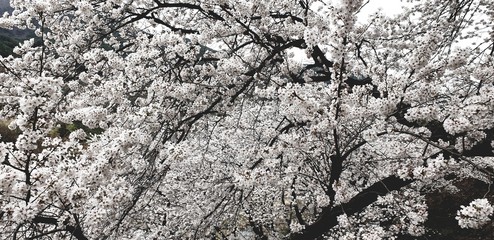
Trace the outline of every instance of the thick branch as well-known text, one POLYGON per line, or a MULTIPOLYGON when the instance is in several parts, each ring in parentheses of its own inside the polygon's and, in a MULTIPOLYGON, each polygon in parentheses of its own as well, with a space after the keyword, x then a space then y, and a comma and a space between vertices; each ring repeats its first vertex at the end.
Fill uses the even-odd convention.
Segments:
MULTIPOLYGON (((88 239, 83 233, 80 227, 78 226, 76 226, 66 225, 64 230, 72 234, 76 239, 81 240, 88 240, 88 239)), ((33 220, 33 223, 40 223, 53 225, 57 225, 57 219, 53 218, 40 216, 36 216, 33 220)))
POLYGON ((289 239, 298 240, 311 240, 320 238, 332 228, 338 224, 337 217, 343 213, 350 215, 361 212, 368 206, 375 202, 379 196, 383 196, 390 192, 390 191, 399 190, 413 182, 415 180, 403 180, 395 176, 391 176, 380 181, 373 184, 373 185, 362 191, 346 203, 332 208, 329 206, 324 208, 318 220, 312 224, 308 226, 302 231, 291 235, 289 239))

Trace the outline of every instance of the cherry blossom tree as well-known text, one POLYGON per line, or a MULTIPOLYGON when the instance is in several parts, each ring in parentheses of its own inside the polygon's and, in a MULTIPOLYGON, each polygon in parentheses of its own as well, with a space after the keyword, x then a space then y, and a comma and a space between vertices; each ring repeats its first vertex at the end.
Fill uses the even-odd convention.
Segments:
MULTIPOLYGON (((306 239, 376 239, 423 235, 428 214, 427 194, 438 191, 457 192, 454 183, 466 179, 476 179, 491 185, 494 175, 494 4, 486 0, 424 1, 415 3, 392 17, 377 13, 364 19, 359 13, 368 3, 361 0, 240 1, 210 0, 105 0, 11 0, 14 11, 0 18, 1 28, 24 28, 34 30, 38 38, 24 42, 14 50, 16 55, 0 59, 4 72, 0 74, 0 116, 18 136, 0 142, 0 237, 17 239, 201 239, 205 238, 306 239)), ((492 222, 492 194, 487 186, 484 194, 454 213, 461 228, 478 228, 492 222)))

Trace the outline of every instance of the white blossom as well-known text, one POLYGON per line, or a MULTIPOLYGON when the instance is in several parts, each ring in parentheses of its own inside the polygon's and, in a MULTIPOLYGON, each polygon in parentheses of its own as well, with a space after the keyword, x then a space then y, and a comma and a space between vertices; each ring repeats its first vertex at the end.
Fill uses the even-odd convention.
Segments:
POLYGON ((483 198, 481 199, 475 199, 474 201, 470 202, 469 206, 461 206, 461 209, 457 213, 456 220, 458 220, 458 224, 463 228, 472 228, 476 229, 480 228, 486 224, 491 220, 490 218, 494 212, 494 209, 487 199, 483 198))
MULTIPOLYGON (((431 194, 468 191, 456 183, 477 180, 491 185, 493 164, 494 93, 491 49, 493 9, 490 1, 470 0, 467 5, 451 1, 409 1, 400 13, 389 15, 379 11, 367 17, 362 15, 377 1, 345 0, 332 1, 246 0, 174 1, 114 0, 100 1, 78 0, 11 0, 12 10, 0 16, 0 27, 25 32, 27 36, 13 50, 13 55, 0 58, 0 238, 99 239, 265 239, 331 238, 336 239, 393 239, 403 235, 420 236, 427 233, 426 222, 433 212, 427 204, 431 194)), ((457 211, 460 227, 477 228, 490 221, 492 192, 483 196, 474 191, 477 200, 457 211)))

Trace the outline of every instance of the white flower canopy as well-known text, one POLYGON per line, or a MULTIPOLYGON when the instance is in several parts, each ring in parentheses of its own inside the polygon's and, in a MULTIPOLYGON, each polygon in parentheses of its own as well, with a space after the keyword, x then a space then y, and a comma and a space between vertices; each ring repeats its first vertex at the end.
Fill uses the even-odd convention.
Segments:
POLYGON ((470 179, 481 182, 481 192, 455 210, 459 226, 466 228, 479 228, 491 222, 493 193, 489 190, 494 176, 494 24, 494 4, 485 0, 444 1, 438 0, 423 1, 390 16, 376 13, 362 20, 359 14, 366 6, 366 1, 284 0, 253 1, 247 0, 105 0, 11 0, 13 11, 0 18, 1 28, 33 29, 36 36, 21 43, 10 57, 0 57, 0 120, 11 129, 0 133, 0 238, 27 239, 283 239, 383 239, 428 234, 426 223, 429 215, 427 198, 430 193, 460 191, 455 184, 470 179), (301 51, 309 61, 301 61, 301 51))

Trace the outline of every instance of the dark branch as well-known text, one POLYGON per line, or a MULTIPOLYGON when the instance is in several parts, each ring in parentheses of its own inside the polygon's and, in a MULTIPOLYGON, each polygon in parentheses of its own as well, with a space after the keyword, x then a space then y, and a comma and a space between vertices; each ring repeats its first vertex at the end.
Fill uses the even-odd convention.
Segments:
MULTIPOLYGON (((81 226, 76 226, 66 225, 64 230, 67 232, 68 232, 77 239, 80 240, 88 240, 88 239, 83 233, 80 227, 81 226)), ((57 225, 57 219, 53 218, 40 216, 36 216, 33 220, 33 223, 40 223, 53 225, 57 225)))
POLYGON ((359 193, 348 202, 336 207, 332 208, 329 206, 324 208, 320 216, 317 221, 307 227, 299 233, 294 233, 289 237, 293 240, 311 240, 320 238, 332 228, 338 224, 337 217, 342 214, 346 214, 350 215, 361 212, 367 207, 376 201, 379 196, 383 196, 392 191, 399 190, 413 182, 415 180, 403 180, 394 176, 390 176, 376 183, 359 193))

